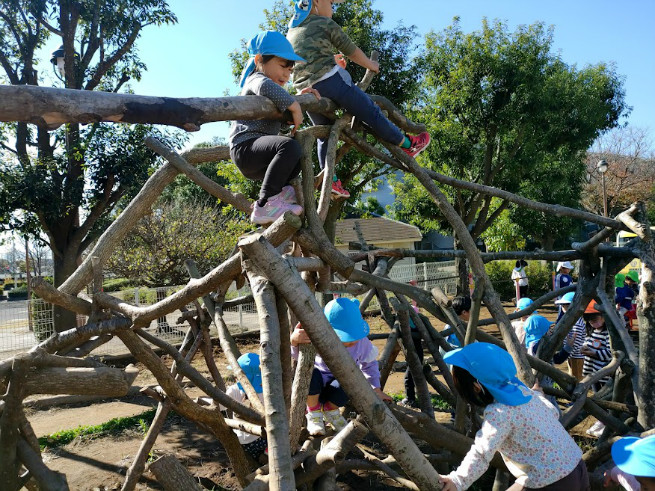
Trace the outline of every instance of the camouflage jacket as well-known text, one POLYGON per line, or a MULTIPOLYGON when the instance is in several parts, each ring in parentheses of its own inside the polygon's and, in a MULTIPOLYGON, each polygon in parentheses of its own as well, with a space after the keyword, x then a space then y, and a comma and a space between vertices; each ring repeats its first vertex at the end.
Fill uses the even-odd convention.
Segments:
POLYGON ((339 51, 348 57, 358 48, 348 37, 339 25, 330 18, 316 15, 309 15, 299 26, 289 29, 287 36, 296 54, 305 59, 307 63, 296 63, 293 74, 293 83, 295 88, 299 90, 310 86, 335 67, 334 55, 339 51))

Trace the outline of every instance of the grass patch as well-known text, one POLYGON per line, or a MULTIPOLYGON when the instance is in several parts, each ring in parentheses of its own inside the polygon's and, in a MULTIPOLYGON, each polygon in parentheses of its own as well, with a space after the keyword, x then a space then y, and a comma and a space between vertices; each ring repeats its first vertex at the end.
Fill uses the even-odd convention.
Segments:
MULTIPOLYGON (((67 444, 79 437, 84 437, 95 438, 103 436, 116 435, 128 430, 136 430, 145 434, 148 430, 156 412, 156 407, 139 414, 131 417, 114 418, 106 422, 99 425, 87 426, 80 426, 74 429, 68 430, 63 430, 49 435, 43 436, 38 439, 41 450, 48 448, 53 448, 67 444)), ((172 413, 168 413, 170 418, 172 413)))
MULTIPOLYGON (((431 394, 431 400, 433 408, 438 411, 445 412, 451 412, 455 410, 440 396, 435 394, 431 394)), ((405 394, 402 391, 397 393, 392 393, 388 394, 396 403, 400 402, 405 398, 405 394)))

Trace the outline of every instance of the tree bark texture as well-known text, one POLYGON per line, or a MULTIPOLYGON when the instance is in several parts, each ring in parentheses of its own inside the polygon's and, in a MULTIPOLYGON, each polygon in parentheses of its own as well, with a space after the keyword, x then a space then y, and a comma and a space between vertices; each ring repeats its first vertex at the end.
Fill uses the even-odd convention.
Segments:
POLYGON ((316 348, 350 397, 351 401, 359 412, 363 415, 380 440, 388 447, 408 475, 423 489, 440 489, 438 475, 424 457, 416 445, 393 417, 385 404, 375 395, 365 378, 341 343, 325 317, 313 295, 299 275, 293 272, 270 244, 260 237, 254 236, 241 240, 239 246, 259 267, 285 298, 290 307, 298 317, 316 348))

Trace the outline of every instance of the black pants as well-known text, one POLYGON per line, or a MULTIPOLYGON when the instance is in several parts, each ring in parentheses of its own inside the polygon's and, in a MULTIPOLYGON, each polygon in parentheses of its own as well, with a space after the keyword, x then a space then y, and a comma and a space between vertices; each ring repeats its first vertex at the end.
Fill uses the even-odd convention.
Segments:
POLYGON ((336 379, 329 380, 325 383, 324 383, 321 372, 316 368, 314 367, 308 393, 310 395, 319 395, 319 402, 323 404, 329 402, 336 406, 341 407, 345 406, 347 404, 349 399, 343 388, 341 388, 336 379))
POLYGON ((283 136, 262 136, 238 144, 231 148, 230 154, 233 161, 244 176, 250 179, 263 181, 259 197, 264 200, 279 194, 281 190, 290 180, 299 175, 301 167, 300 161, 301 153, 300 144, 294 139, 283 136))
MULTIPOLYGON (((404 380, 406 397, 409 400, 416 400, 415 384, 408 364, 405 374, 404 380)), ((424 355, 421 336, 418 331, 412 330, 411 333, 414 346, 417 353, 421 362, 424 360, 424 355)))

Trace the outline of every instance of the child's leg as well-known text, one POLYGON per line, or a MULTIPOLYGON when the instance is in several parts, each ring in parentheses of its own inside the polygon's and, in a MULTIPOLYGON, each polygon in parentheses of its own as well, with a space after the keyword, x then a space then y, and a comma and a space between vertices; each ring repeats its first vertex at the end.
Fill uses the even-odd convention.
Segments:
POLYGON ((380 109, 370 98, 367 94, 360 89, 351 81, 350 86, 338 72, 331 77, 314 85, 314 87, 322 96, 330 99, 341 106, 348 112, 368 125, 377 136, 386 141, 395 145, 399 145, 405 140, 405 135, 390 121, 383 115, 380 109))
POLYGON ((306 416, 307 422, 307 429, 310 435, 316 436, 325 434, 325 428, 323 418, 323 413, 321 410, 319 399, 324 387, 322 376, 321 372, 318 369, 314 368, 309 388, 309 394, 307 400, 307 412, 306 416))
POLYGON ((270 198, 280 193, 282 187, 299 174, 301 150, 299 143, 295 140, 284 136, 263 136, 243 143, 237 146, 232 153, 235 163, 244 176, 251 179, 263 180, 259 203, 261 207, 270 198))
MULTIPOLYGON (((317 151, 320 169, 324 169, 325 167, 327 151, 327 147, 328 139, 317 139, 317 151)), ((307 112, 308 115, 314 126, 321 125, 327 125, 332 123, 333 121, 329 118, 319 113, 315 113, 307 112)))

